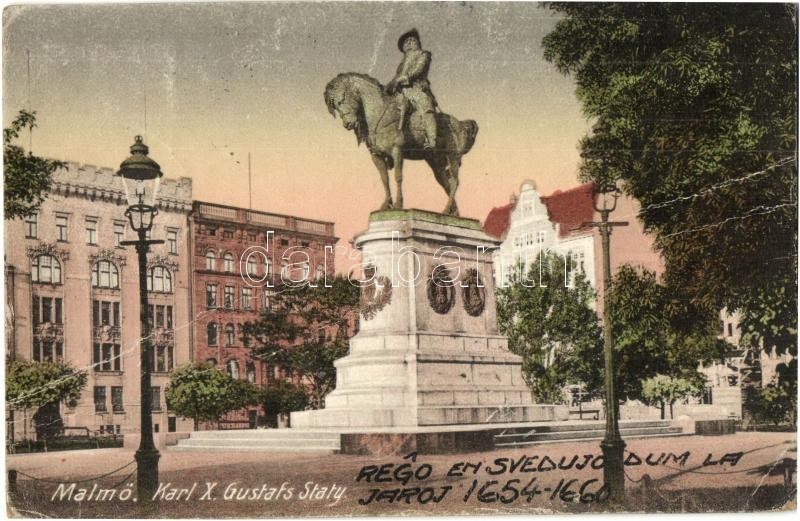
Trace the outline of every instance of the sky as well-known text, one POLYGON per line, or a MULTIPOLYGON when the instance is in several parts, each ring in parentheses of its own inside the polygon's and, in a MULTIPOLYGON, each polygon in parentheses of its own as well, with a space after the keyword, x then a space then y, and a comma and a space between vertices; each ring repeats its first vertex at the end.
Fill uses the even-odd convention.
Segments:
MULTIPOLYGON (((126 156, 135 134, 143 134, 151 154, 167 177, 192 177, 194 199, 246 207, 249 203, 247 156, 251 156, 253 209, 332 221, 345 244, 366 227, 368 216, 383 200, 383 188, 365 146, 328 114, 322 95, 327 82, 340 72, 362 72, 388 83, 402 57, 396 43, 401 33, 417 27, 424 48, 433 54, 429 79, 441 109, 460 119, 475 119, 480 127, 474 148, 463 158, 457 199, 462 216, 483 220, 492 207, 505 204, 525 179, 533 179, 544 194, 577 184, 578 141, 590 128, 575 97, 575 83, 544 60, 540 42, 557 20, 554 13, 533 3, 271 3, 88 5, 41 5, 5 8, 3 20, 3 123, 5 128, 21 108, 36 109, 38 126, 31 137, 35 155, 116 168, 126 156)), ((404 193, 406 207, 442 211, 447 199, 425 163, 405 162, 404 193)))

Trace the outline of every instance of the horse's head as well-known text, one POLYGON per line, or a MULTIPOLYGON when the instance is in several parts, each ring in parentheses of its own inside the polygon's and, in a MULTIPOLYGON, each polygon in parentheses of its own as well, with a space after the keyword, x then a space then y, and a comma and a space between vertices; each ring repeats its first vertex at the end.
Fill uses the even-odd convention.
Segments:
POLYGON ((343 75, 339 75, 327 84, 324 94, 329 113, 335 118, 337 114, 341 117, 344 127, 348 130, 355 130, 359 125, 359 112, 361 108, 359 101, 353 94, 350 82, 347 77, 343 75))

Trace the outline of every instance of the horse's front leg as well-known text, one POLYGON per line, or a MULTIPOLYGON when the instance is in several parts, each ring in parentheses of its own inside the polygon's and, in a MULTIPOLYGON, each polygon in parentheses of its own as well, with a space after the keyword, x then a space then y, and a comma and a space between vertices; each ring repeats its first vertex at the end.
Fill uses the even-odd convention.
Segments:
POLYGON ((378 170, 385 189, 385 199, 379 209, 382 210, 394 208, 391 195, 388 171, 388 167, 385 160, 377 155, 371 155, 373 162, 378 170))
POLYGON ((392 149, 392 157, 394 165, 394 172, 396 184, 396 195, 394 208, 403 209, 403 194, 402 190, 403 170, 403 160, 401 147, 397 146, 392 149))
POLYGON ((448 203, 445 209, 444 213, 450 215, 458 216, 459 214, 457 204, 455 200, 455 196, 459 183, 459 159, 448 158, 448 165, 447 169, 448 173, 447 177, 448 185, 448 203))

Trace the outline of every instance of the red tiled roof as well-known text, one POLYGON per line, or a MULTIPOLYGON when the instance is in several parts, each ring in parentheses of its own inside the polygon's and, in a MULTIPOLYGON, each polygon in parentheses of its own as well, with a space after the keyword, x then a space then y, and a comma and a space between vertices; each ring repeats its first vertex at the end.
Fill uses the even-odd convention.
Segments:
POLYGON ((593 183, 587 183, 564 191, 558 190, 550 195, 542 198, 542 202, 547 206, 550 221, 559 224, 559 236, 564 237, 571 234, 585 222, 592 221, 594 212, 593 183))
MULTIPOLYGON (((559 225, 559 236, 564 237, 572 233, 585 222, 592 220, 594 212, 593 199, 593 183, 587 183, 564 191, 558 190, 548 196, 541 197, 542 202, 547 206, 550 221, 559 225)), ((498 239, 503 238, 510 225, 510 215, 515 206, 514 202, 504 206, 496 207, 489 212, 483 226, 486 233, 498 239)))
POLYGON ((501 240, 508 228, 510 223, 510 215, 515 205, 514 203, 507 204, 507 205, 493 208, 488 214, 483 226, 485 232, 490 235, 501 240))

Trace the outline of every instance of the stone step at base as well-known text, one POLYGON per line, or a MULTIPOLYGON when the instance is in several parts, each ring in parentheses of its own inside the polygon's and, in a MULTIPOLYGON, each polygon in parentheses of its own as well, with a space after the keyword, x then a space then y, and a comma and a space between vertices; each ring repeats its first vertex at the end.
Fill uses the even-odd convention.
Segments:
POLYGON ((301 445, 268 447, 261 446, 232 444, 223 446, 221 445, 184 445, 180 444, 166 448, 170 452, 189 452, 193 451, 214 452, 261 452, 284 453, 307 453, 324 455, 327 454, 336 454, 340 450, 327 447, 310 445, 306 446, 301 445))
POLYGON ((266 449, 275 448, 301 446, 316 446, 333 449, 339 449, 341 440, 337 437, 333 439, 292 439, 280 440, 276 439, 268 440, 251 439, 247 438, 219 439, 189 439, 180 441, 178 446, 218 446, 245 445, 249 446, 262 447, 266 449))
MULTIPOLYGON (((507 429, 499 436, 511 436, 524 433, 544 433, 555 432, 593 430, 605 430, 605 421, 565 421, 561 423, 551 423, 524 428, 517 429, 513 427, 507 429)), ((619 422, 619 429, 662 427, 671 427, 671 422, 667 420, 628 420, 619 422)))
POLYGON ((267 440, 278 439, 276 440, 290 439, 294 440, 301 439, 306 440, 317 439, 321 440, 334 439, 338 439, 339 432, 333 431, 293 429, 285 428, 283 429, 260 429, 238 430, 196 431, 191 433, 191 439, 231 439, 244 438, 258 440, 267 440))
MULTIPOLYGON (((572 433, 565 432, 554 434, 544 434, 537 437, 530 437, 526 440, 498 440, 495 437, 495 447, 502 448, 524 447, 529 446, 555 443, 576 442, 599 440, 604 439, 604 431, 583 431, 572 433)), ((659 437, 667 437, 682 436, 687 435, 679 428, 671 428, 631 429, 627 431, 621 429, 620 433, 623 439, 633 439, 659 437)))
MULTIPOLYGON (((520 442, 550 439, 573 439, 598 436, 603 436, 605 432, 604 428, 595 428, 591 429, 547 431, 540 431, 533 429, 527 432, 507 433, 496 435, 495 440, 500 443, 522 441, 520 442)), ((636 427, 620 428, 620 433, 623 435, 630 435, 680 432, 680 428, 667 426, 641 427, 636 427)))

